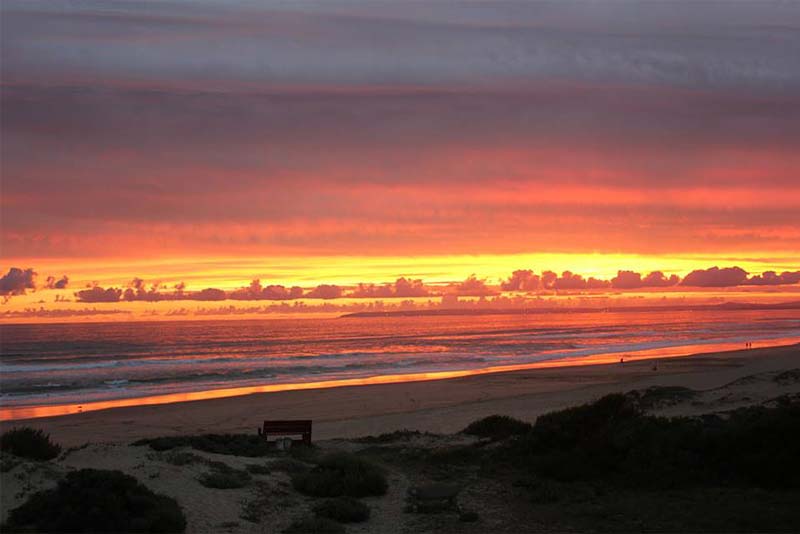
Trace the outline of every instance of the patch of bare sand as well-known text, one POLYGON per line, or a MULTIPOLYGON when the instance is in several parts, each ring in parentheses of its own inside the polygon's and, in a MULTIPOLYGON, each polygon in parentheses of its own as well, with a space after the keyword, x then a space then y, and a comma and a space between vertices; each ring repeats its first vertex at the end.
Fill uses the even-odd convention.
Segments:
POLYGON ((800 395, 800 368, 794 369, 770 371, 743 376, 721 386, 703 390, 684 389, 676 392, 672 399, 665 399, 663 403, 649 411, 656 415, 670 416, 687 415, 698 415, 707 413, 724 412, 747 406, 758 404, 768 404, 783 396, 800 395))

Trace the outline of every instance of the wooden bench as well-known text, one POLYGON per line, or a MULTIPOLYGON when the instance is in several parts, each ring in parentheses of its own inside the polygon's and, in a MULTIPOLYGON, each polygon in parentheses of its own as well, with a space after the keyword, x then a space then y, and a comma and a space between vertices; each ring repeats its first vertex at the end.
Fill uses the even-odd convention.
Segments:
POLYGON ((311 446, 312 424, 312 420, 275 420, 273 421, 263 421, 263 427, 258 429, 258 434, 268 440, 270 436, 291 436, 300 435, 302 443, 311 446))

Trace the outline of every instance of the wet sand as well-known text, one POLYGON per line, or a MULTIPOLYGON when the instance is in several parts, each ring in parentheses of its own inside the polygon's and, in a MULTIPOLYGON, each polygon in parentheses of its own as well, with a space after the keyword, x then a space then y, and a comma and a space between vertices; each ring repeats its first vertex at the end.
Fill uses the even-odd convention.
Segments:
POLYGON ((63 416, 2 422, 0 431, 22 424, 44 429, 57 441, 67 446, 75 446, 90 442, 122 443, 145 437, 199 433, 254 432, 264 419, 313 419, 314 439, 347 438, 406 429, 445 433, 456 432, 475 419, 498 412, 533 422, 539 414, 589 401, 608 393, 658 386, 681 386, 699 390, 719 388, 745 376, 800 368, 800 343, 794 345, 693 355, 677 358, 644 359, 619 363, 531 369, 439 380, 274 392, 179 403, 117 408, 63 416))

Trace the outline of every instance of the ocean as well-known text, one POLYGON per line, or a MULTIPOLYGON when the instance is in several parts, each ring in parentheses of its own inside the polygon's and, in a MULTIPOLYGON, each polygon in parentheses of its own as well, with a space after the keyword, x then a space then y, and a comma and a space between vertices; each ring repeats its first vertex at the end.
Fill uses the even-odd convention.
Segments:
POLYGON ((747 341, 759 346, 800 341, 800 310, 717 310, 572 313, 568 312, 501 315, 414 317, 360 317, 317 319, 289 319, 0 325, 0 397, 3 419, 77 411, 126 398, 130 403, 156 396, 224 390, 233 396, 239 388, 267 387, 292 389, 292 385, 318 383, 329 385, 357 383, 378 377, 384 382, 435 377, 437 373, 479 372, 589 356, 606 355, 613 360, 651 354, 668 356, 743 347, 747 341), (30 411, 30 407, 69 406, 70 410, 30 411))

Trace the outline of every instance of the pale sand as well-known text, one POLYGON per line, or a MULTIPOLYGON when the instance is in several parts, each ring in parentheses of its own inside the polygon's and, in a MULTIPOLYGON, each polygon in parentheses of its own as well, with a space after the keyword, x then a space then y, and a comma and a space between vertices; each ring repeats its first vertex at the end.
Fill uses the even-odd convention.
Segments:
MULTIPOLYGON (((542 413, 596 399, 607 393, 658 386, 682 386, 701 391, 698 395, 656 410, 669 415, 723 411, 745 405, 762 403, 786 393, 800 394, 800 373, 782 373, 800 368, 800 345, 783 347, 700 355, 660 361, 656 372, 652 361, 510 372, 438 381, 261 394, 179 404, 115 409, 54 418, 3 423, 3 428, 25 424, 44 429, 65 446, 92 444, 65 454, 54 462, 23 462, 0 476, 0 521, 36 491, 53 486, 67 471, 83 468, 119 469, 137 478, 154 491, 175 497, 186 513, 189 532, 263 533, 281 531, 295 519, 308 514, 313 501, 292 490, 288 475, 277 472, 259 476, 246 488, 231 490, 206 489, 197 480, 209 468, 201 462, 177 467, 165 461, 169 453, 155 453, 147 447, 132 447, 127 444, 140 437, 207 432, 252 432, 264 418, 313 418, 315 441, 375 434, 407 428, 452 434, 482 416, 501 413, 532 421, 542 413), (241 518, 249 502, 254 504, 262 518, 257 524, 241 518)), ((481 509, 482 522, 469 528, 453 518, 402 513, 407 489, 414 481, 407 472, 389 471, 390 489, 386 496, 365 499, 373 510, 368 523, 347 526, 350 533, 380 532, 385 533, 433 532, 439 530, 433 519, 456 524, 458 532, 480 532, 504 523, 497 510, 481 509)), ((275 459, 233 457, 190 451, 208 460, 220 461, 238 469, 253 463, 265 464, 275 459)), ((418 438, 435 447, 469 439, 462 435, 418 438)), ((323 449, 353 449, 361 446, 346 440, 317 441, 323 449)), ((466 491, 463 497, 467 506, 478 510, 482 499, 466 491)))
POLYGON ((489 374, 444 380, 267 393, 172 404, 119 408, 58 417, 2 422, 0 430, 23 424, 45 429, 57 441, 67 446, 75 446, 88 442, 126 443, 143 437, 201 433, 254 432, 264 419, 313 419, 315 439, 346 438, 409 429, 441 433, 456 432, 477 418, 497 413, 509 415, 532 422, 539 414, 593 400, 607 393, 658 386, 680 386, 701 390, 717 388, 744 376, 800 367, 800 349, 799 345, 715 353, 660 360, 657 371, 652 370, 653 360, 562 368, 550 368, 489 374))

